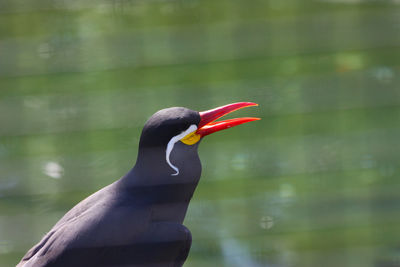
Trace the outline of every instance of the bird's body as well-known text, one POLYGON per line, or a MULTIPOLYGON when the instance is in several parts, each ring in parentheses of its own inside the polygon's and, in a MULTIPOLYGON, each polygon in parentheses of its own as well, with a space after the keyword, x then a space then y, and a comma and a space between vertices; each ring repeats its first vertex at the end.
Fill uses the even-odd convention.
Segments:
POLYGON ((125 177, 120 180, 102 189, 81 202, 66 214, 50 231, 37 246, 31 249, 21 262, 21 266, 150 266, 181 266, 186 258, 191 244, 191 236, 189 231, 181 224, 189 202, 176 197, 168 197, 175 188, 170 185, 125 188, 123 184, 125 177), (171 203, 167 204, 157 203, 160 199, 140 198, 144 193, 163 195, 170 199, 171 203))
POLYGON ((183 138, 196 132, 202 118, 198 112, 183 108, 172 108, 159 111, 149 119, 142 132, 137 161, 133 169, 120 179, 83 200, 65 214, 37 245, 30 249, 17 266, 19 267, 104 266, 182 266, 188 255, 191 244, 191 232, 182 224, 190 201, 200 178, 201 172, 201 164, 197 153, 198 141, 189 145, 183 138))

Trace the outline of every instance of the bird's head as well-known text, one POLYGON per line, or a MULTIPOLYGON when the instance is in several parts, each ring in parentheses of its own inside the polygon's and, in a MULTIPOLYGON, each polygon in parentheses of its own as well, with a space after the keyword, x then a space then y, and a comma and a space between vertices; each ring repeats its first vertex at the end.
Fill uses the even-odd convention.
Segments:
POLYGON ((175 176, 180 175, 180 168, 182 164, 190 165, 191 156, 197 157, 197 147, 200 141, 204 136, 251 121, 259 120, 259 118, 248 117, 217 121, 221 117, 236 110, 246 107, 253 106, 257 106, 257 104, 250 102, 238 102, 202 112, 192 110, 182 107, 174 107, 161 110, 157 112, 149 118, 144 127, 141 135, 139 147, 139 156, 145 157, 147 151, 147 158, 152 157, 155 161, 162 153, 162 158, 171 170, 170 175, 175 176), (187 159, 187 162, 179 162, 184 160, 187 159))

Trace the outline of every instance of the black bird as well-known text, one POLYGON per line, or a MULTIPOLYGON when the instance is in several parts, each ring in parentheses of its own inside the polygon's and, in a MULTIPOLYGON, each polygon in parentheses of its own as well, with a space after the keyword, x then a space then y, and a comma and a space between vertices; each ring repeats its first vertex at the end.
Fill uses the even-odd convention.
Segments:
POLYGON ((258 118, 239 118, 222 121, 215 121, 224 115, 240 108, 258 105, 250 102, 238 102, 203 112, 194 111, 180 106, 161 110, 150 117, 143 128, 140 140, 137 161, 135 165, 126 175, 83 200, 65 214, 37 245, 29 250, 17 266, 31 267, 54 266, 83 267, 102 266, 182 266, 188 255, 191 244, 191 232, 182 224, 190 201, 201 175, 201 165, 197 150, 199 142, 206 135, 247 122, 258 120, 258 118))

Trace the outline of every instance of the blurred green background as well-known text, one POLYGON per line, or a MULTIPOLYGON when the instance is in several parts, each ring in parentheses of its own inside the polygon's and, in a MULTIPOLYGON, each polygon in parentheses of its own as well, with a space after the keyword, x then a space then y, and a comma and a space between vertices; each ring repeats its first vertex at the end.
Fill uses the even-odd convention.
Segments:
POLYGON ((185 267, 226 266, 320 267, 355 266, 400 267, 400 122, 400 1, 326 0, 288 1, 203 0, 90 0, 0 0, 0 266, 14 266, 28 249, 41 238, 64 213, 83 198, 125 174, 135 163, 139 134, 146 119, 158 109, 181 105, 200 111, 236 101, 255 101, 261 106, 236 112, 233 116, 260 116, 262 120, 210 136, 201 144, 199 153, 203 163, 203 174, 185 221, 193 236, 193 245, 185 267))

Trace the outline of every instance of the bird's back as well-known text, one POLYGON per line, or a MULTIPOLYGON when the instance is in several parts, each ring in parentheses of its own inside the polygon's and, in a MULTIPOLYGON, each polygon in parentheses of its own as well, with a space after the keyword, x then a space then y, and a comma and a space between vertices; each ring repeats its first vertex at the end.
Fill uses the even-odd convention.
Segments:
MULTIPOLYGON (((149 210, 144 209, 132 203, 131 198, 121 193, 115 183, 114 183, 93 194, 79 203, 63 216, 56 224, 42 239, 39 243, 29 250, 17 266, 78 266, 66 264, 81 254, 86 256, 79 258, 94 261, 100 260, 102 253, 110 247, 131 243, 141 233, 146 231, 145 227, 149 225, 148 221, 150 218, 149 210), (89 257, 88 255, 97 253, 100 255, 89 257), (55 262, 62 262, 62 264, 55 265, 55 262)), ((81 261, 79 266, 88 266, 89 262, 85 264, 81 261)), ((96 265, 93 261, 91 266, 96 265)))

